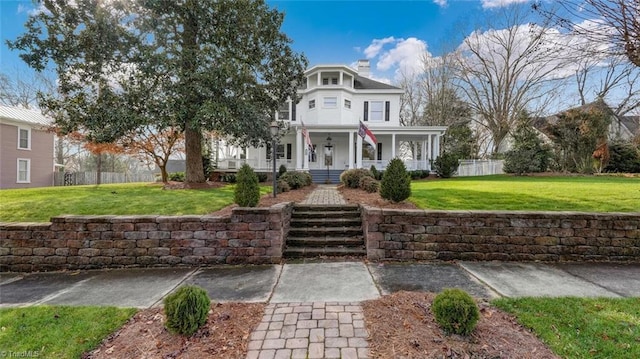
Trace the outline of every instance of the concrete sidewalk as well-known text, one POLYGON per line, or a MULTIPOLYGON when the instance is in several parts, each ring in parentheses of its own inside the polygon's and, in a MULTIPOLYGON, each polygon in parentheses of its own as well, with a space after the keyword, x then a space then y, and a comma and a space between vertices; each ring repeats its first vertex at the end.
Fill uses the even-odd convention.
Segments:
POLYGON ((300 302, 358 302, 401 290, 437 292, 448 287, 462 288, 477 297, 505 296, 510 297, 537 296, 631 297, 640 296, 640 264, 612 264, 590 263, 559 264, 492 262, 430 263, 391 263, 334 262, 326 263, 269 265, 265 266, 223 266, 203 268, 173 268, 127 269, 20 274, 16 273, 0 273, 0 307, 45 304, 82 305, 108 305, 145 308, 160 304, 164 296, 182 284, 195 284, 204 287, 214 301, 272 302, 277 303, 300 302))

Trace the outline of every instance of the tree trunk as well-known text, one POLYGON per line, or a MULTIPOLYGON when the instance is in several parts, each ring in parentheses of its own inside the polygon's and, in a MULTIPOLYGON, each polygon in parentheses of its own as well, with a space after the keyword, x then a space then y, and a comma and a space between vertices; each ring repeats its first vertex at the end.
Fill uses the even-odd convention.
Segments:
POLYGON ((185 131, 185 151, 186 163, 185 182, 190 183, 204 183, 205 180, 202 157, 202 135, 200 131, 192 129, 187 124, 185 131))
POLYGON ((162 164, 158 163, 157 164, 161 171, 161 179, 163 183, 167 183, 168 181, 168 174, 166 170, 166 162, 162 164))

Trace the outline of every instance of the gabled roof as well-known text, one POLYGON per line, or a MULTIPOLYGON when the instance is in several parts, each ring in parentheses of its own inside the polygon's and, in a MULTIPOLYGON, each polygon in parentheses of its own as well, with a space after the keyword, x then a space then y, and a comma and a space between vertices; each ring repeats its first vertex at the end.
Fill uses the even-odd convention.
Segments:
POLYGON ((15 122, 19 122, 32 125, 46 126, 50 126, 53 122, 50 118, 45 116, 38 110, 31 110, 14 107, 0 106, 0 119, 6 119, 15 122))
POLYGON ((640 134, 640 116, 619 116, 620 120, 625 127, 633 134, 640 134))
POLYGON ((394 90, 400 90, 400 88, 387 84, 370 79, 362 76, 356 75, 354 81, 354 89, 366 90, 370 89, 375 90, 385 90, 389 89, 394 90))

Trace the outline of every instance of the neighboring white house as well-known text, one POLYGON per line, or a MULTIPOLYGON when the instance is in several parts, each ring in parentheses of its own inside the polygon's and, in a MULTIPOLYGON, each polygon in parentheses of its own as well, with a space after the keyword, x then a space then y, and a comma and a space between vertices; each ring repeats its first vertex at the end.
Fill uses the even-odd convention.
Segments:
MULTIPOLYGON (((373 164, 379 169, 384 169, 391 158, 400 157, 400 148, 410 143, 421 150, 411 152, 425 154, 421 157, 404 160, 408 169, 431 170, 431 161, 439 156, 441 139, 446 130, 447 126, 400 126, 400 100, 403 89, 370 79, 369 60, 359 60, 357 70, 345 65, 316 65, 305 72, 305 84, 299 89, 300 101, 296 104, 289 101, 276 114, 276 120, 283 121, 288 130, 281 138, 277 147, 277 166, 284 164, 288 169, 304 171, 323 170, 338 172, 353 168, 370 168, 373 164), (360 120, 365 124, 377 139, 376 147, 367 144, 358 134, 360 120), (315 151, 308 151, 303 134, 303 123, 315 151)), ((268 171, 272 165, 270 145, 259 148, 251 147, 235 151, 234 158, 219 158, 218 169, 234 169, 244 162, 259 170, 268 171)))

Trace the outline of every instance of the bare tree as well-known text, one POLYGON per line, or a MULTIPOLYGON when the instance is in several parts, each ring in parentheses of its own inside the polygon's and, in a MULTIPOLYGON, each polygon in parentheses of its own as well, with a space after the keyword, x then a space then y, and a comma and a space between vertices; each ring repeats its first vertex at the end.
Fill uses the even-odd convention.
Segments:
POLYGON ((38 93, 54 93, 56 90, 55 82, 44 73, 37 73, 29 75, 23 71, 16 71, 13 73, 0 73, 0 104, 8 106, 19 107, 27 109, 32 109, 39 108, 38 103, 38 93))
POLYGON ((600 48, 612 55, 625 55, 635 66, 640 66, 640 0, 557 0, 549 7, 545 6, 549 3, 541 1, 534 3, 533 8, 557 25, 587 38, 594 43, 603 44, 600 48))
POLYGON ((486 31, 475 31, 463 41, 457 52, 457 65, 459 81, 459 87, 477 116, 478 125, 485 128, 491 135, 491 152, 495 154, 499 151, 504 140, 513 129, 520 113, 525 110, 535 113, 551 98, 550 91, 559 80, 559 73, 563 66, 563 62, 559 53, 560 49, 550 40, 557 35, 557 31, 544 26, 527 23, 528 15, 523 7, 511 6, 500 10, 490 19, 503 21, 499 24, 490 23, 485 27, 486 31))
POLYGON ((580 100, 580 104, 584 105, 598 98, 604 99, 609 105, 613 106, 612 111, 617 115, 622 116, 630 113, 640 107, 640 68, 629 62, 625 57, 617 56, 613 56, 603 61, 593 57, 585 56, 580 59, 575 75, 577 89, 580 100))
POLYGON ((409 74, 403 71, 397 86, 405 90, 400 99, 400 122, 402 126, 414 126, 420 123, 423 115, 424 103, 425 99, 420 84, 419 76, 415 74, 409 74))

